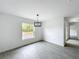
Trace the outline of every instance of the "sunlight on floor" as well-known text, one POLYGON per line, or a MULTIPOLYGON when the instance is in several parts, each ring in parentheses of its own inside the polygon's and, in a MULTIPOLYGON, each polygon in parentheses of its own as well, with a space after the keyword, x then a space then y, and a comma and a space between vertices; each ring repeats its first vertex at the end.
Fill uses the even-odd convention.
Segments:
POLYGON ((77 45, 79 48, 79 40, 72 39, 74 40, 71 39, 66 42, 68 44, 66 45, 72 46, 72 45, 76 47, 77 45))

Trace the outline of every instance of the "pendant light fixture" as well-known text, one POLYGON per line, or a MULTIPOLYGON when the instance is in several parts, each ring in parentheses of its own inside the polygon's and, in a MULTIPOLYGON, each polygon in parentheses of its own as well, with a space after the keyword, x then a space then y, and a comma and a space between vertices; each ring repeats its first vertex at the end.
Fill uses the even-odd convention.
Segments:
POLYGON ((36 14, 37 19, 36 20, 35 22, 34 20, 34 26, 37 27, 41 27, 42 26, 42 22, 40 22, 38 18, 39 18, 39 14, 36 14))

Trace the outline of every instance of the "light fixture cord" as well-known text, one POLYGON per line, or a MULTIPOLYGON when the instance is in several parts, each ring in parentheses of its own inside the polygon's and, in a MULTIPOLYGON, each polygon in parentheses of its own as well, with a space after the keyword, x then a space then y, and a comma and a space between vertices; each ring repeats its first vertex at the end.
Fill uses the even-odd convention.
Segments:
POLYGON ((39 14, 35 15, 37 16, 37 23, 39 21, 38 16, 39 18, 39 14))

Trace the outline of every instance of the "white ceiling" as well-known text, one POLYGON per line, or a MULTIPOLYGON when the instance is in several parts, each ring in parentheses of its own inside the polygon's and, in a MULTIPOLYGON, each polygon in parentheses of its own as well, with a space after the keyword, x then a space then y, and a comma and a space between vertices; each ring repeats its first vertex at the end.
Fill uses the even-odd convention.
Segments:
POLYGON ((35 19, 36 12, 37 13, 41 14, 40 15, 40 18, 39 16, 40 20, 43 20, 52 19, 52 17, 59 16, 65 16, 63 17, 70 16, 79 16, 79 0, 0 0, 0 12, 4 12, 15 15, 20 16, 26 18, 35 19))

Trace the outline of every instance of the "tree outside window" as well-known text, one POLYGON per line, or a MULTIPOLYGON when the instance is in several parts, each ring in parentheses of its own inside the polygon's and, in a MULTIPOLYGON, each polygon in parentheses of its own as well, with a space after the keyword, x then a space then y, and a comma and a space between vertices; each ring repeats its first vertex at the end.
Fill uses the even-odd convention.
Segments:
POLYGON ((31 24, 26 23, 22 23, 22 38, 23 40, 28 39, 34 38, 34 31, 35 29, 33 25, 31 24))

